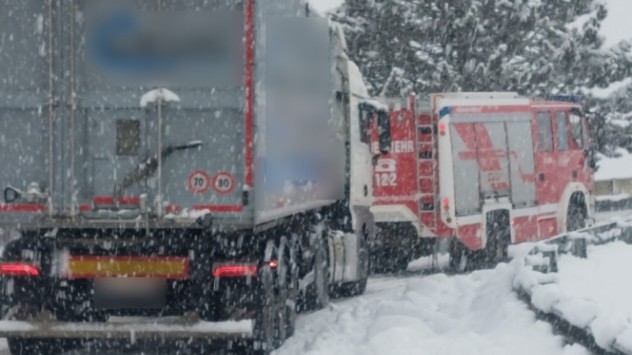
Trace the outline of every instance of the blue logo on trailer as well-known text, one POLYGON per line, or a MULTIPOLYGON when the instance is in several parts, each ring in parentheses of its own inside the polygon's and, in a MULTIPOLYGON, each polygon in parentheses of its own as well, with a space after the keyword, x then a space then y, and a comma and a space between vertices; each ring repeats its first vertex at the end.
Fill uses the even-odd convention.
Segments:
POLYGON ((134 74, 142 74, 157 71, 167 64, 156 57, 140 53, 129 53, 121 52, 122 48, 116 48, 117 43, 129 40, 139 33, 140 29, 140 22, 137 15, 129 11, 118 11, 109 14, 102 19, 93 29, 89 34, 88 40, 90 53, 93 60, 104 70, 134 74))
POLYGON ((204 76, 205 72, 216 70, 230 70, 226 66, 236 60, 230 56, 234 53, 233 44, 225 33, 233 24, 230 17, 222 19, 210 13, 201 13, 192 19, 188 17, 196 15, 176 12, 160 14, 139 12, 124 9, 110 12, 94 19, 88 32, 88 53, 91 59, 101 69, 109 73, 147 76, 165 74, 179 75, 182 71, 196 73, 195 77, 204 76))

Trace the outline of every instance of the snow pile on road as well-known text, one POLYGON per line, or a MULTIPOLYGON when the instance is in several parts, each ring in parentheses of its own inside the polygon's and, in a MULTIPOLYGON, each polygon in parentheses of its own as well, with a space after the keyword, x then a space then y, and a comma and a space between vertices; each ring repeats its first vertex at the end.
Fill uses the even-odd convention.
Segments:
POLYGON ((512 281, 515 270, 515 264, 502 264, 494 270, 479 271, 468 275, 450 276, 443 274, 405 278, 385 278, 371 279, 365 296, 332 304, 328 309, 299 318, 297 332, 275 355, 296 354, 340 354, 407 354, 474 354, 515 354, 589 354, 584 348, 576 345, 568 346, 561 337, 553 335, 551 327, 548 323, 536 320, 534 313, 512 292, 512 281))

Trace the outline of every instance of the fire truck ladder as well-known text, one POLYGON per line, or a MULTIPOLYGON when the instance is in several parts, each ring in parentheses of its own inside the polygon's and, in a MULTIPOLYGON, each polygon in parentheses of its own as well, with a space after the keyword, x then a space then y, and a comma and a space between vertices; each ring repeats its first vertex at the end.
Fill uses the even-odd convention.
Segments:
POLYGON ((421 220, 427 227, 436 232, 438 225, 438 198, 437 194, 438 190, 436 168, 437 170, 437 127, 431 114, 420 113, 415 119, 417 123, 417 142, 418 160, 417 164, 418 190, 421 195, 419 206, 421 220))

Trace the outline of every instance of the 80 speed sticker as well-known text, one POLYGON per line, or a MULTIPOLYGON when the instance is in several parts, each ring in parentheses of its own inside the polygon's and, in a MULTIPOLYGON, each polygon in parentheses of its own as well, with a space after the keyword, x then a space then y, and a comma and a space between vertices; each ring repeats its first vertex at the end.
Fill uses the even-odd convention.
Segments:
POLYGON ((213 188, 217 193, 222 194, 229 194, 234 190, 235 186, 235 181, 232 175, 226 172, 220 172, 214 177, 213 182, 213 188))

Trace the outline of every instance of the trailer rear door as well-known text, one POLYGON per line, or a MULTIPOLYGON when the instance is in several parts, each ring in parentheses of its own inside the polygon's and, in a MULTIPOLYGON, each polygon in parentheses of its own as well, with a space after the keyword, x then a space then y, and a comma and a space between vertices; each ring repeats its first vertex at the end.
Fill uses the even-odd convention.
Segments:
MULTIPOLYGON (((244 35, 246 18, 243 1, 171 1, 137 0, 130 2, 105 2, 92 0, 67 2, 64 30, 69 41, 65 48, 71 55, 65 64, 69 67, 67 81, 77 96, 76 104, 68 114, 71 147, 67 163, 77 183, 67 189, 66 199, 89 210, 98 202, 138 205, 141 196, 158 216, 183 209, 207 210, 222 213, 243 211, 242 194, 245 176, 245 79, 244 35)), ((253 31, 254 14, 247 28, 253 31)))
MULTIPOLYGON (((43 192, 49 193, 51 186, 51 165, 50 132, 56 111, 53 99, 58 92, 54 90, 51 40, 49 2, 38 0, 0 0, 0 192, 10 186, 23 190, 34 185, 43 192)), ((44 212, 44 205, 26 204, 19 200, 10 205, 0 202, 0 220, 17 221, 24 215, 44 212)))

